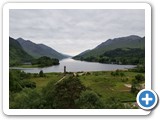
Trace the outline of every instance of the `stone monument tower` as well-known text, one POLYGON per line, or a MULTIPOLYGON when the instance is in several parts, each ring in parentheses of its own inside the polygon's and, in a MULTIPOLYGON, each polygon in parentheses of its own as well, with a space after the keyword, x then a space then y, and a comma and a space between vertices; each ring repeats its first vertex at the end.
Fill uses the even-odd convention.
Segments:
POLYGON ((66 74, 66 66, 64 66, 64 74, 66 74))

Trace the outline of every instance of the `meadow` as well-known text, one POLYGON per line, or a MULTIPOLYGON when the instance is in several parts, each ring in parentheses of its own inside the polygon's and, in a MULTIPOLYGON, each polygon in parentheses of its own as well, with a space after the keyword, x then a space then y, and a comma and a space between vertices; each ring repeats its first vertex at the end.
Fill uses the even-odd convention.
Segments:
MULTIPOLYGON (((31 109, 34 108, 40 109, 59 108, 86 108, 88 109, 93 108, 98 109, 96 108, 109 109, 126 109, 139 108, 136 104, 136 95, 139 90, 143 89, 145 80, 144 79, 144 73, 139 73, 131 71, 126 70, 122 71, 121 69, 116 71, 108 71, 86 72, 76 72, 72 73, 72 72, 64 74, 65 73, 42 73, 42 75, 38 74, 34 74, 26 73, 26 77, 21 78, 20 83, 21 87, 19 89, 15 88, 10 89, 10 108, 14 108, 18 109, 22 108, 26 109, 27 108, 31 109), (57 103, 54 99, 58 99, 62 103, 57 103), (70 94, 75 94, 76 96, 75 98, 70 94), (66 103, 67 100, 73 103, 66 103), (58 106, 52 104, 56 102, 58 106), (80 88, 86 88, 84 89, 78 89, 80 88), (91 103, 94 101, 95 99, 95 103, 91 103), (49 102, 51 104, 45 104, 49 102), (78 91, 76 94, 76 90, 78 91)), ((18 73, 25 74, 20 72, 18 73)))

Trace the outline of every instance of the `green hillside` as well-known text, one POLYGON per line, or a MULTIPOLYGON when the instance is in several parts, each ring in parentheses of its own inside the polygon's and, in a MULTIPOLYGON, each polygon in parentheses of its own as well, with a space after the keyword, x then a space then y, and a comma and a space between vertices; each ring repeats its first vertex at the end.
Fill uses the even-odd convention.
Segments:
POLYGON ((23 50, 23 49, 19 43, 19 42, 14 39, 10 37, 9 38, 9 65, 12 66, 18 65, 25 62, 30 62, 32 58, 32 56, 31 56, 23 50))
POLYGON ((132 35, 130 36, 124 37, 112 39, 110 39, 102 43, 95 48, 91 50, 83 52, 78 55, 72 58, 74 59, 87 61, 94 62, 106 63, 111 64, 109 63, 116 64, 134 64, 132 65, 140 64, 144 64, 145 54, 145 37, 142 38, 138 36, 132 35))
POLYGON ((85 52, 85 54, 80 54, 72 58, 76 59, 85 58, 93 56, 93 57, 102 55, 107 51, 113 50, 119 48, 137 48, 144 49, 145 47, 145 37, 142 37, 144 38, 134 35, 130 35, 132 36, 122 37, 118 38, 110 39, 102 43, 95 48, 89 51, 85 52))
POLYGON ((92 62, 97 62, 111 64, 121 64, 126 65, 124 64, 128 65, 126 64, 130 65, 129 64, 131 65, 144 64, 145 58, 145 51, 144 49, 136 48, 129 48, 121 49, 123 48, 118 48, 113 50, 107 51, 103 54, 99 56, 94 56, 84 57, 86 58, 81 57, 80 60, 82 60, 92 62))

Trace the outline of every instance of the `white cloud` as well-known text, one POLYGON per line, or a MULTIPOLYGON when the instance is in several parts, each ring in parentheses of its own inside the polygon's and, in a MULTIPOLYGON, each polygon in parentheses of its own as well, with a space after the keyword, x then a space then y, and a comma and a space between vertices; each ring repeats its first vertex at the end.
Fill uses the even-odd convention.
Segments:
POLYGON ((10 12, 10 36, 16 38, 21 37, 25 39, 30 40, 36 43, 42 43, 47 45, 60 52, 67 54, 74 55, 79 53, 87 49, 93 48, 102 42, 110 38, 114 38, 124 36, 131 35, 135 35, 144 36, 145 30, 145 15, 144 10, 106 10, 15 10, 11 9, 10 12))

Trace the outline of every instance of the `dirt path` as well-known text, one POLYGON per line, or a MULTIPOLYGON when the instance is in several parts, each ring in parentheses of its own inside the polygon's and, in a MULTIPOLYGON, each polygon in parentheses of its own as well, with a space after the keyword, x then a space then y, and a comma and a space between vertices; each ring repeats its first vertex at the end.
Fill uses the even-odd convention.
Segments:
POLYGON ((55 83, 55 85, 62 81, 66 76, 63 76, 62 78, 55 83))
POLYGON ((124 84, 125 87, 131 88, 131 84, 124 84))

